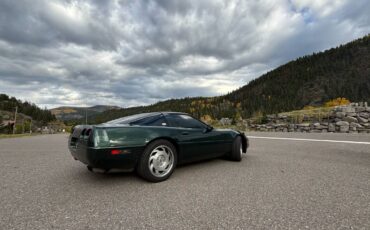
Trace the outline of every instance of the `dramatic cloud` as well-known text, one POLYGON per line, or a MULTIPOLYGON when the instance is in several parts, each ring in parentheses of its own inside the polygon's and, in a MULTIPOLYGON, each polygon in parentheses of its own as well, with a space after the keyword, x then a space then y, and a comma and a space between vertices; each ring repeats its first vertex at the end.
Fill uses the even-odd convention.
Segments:
POLYGON ((238 88, 264 73, 292 59, 339 45, 370 33, 370 2, 366 0, 351 1, 347 0, 281 0, 247 1, 229 0, 225 1, 209 0, 176 1, 172 0, 144 1, 96 1, 1 0, 0 5, 0 93, 6 93, 38 104, 49 108, 62 105, 84 105, 107 104, 126 107, 153 103, 163 99, 191 96, 209 96, 220 95, 238 88))

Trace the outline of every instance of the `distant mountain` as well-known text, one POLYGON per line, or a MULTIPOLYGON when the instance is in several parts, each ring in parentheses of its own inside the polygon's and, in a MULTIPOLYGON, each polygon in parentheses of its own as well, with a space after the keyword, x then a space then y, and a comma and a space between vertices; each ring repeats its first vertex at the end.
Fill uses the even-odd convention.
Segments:
POLYGON ((116 106, 102 105, 95 105, 97 106, 87 107, 70 107, 66 106, 50 109, 51 113, 58 119, 64 121, 72 120, 85 119, 85 115, 89 119, 93 118, 97 115, 108 110, 113 110, 121 108, 116 106))
POLYGON ((148 106, 142 106, 104 112, 96 116, 95 123, 99 123, 119 117, 141 112, 162 111, 180 111, 190 113, 197 117, 201 117, 207 115, 213 118, 229 117, 234 118, 247 118, 259 114, 270 114, 299 109, 307 105, 319 105, 326 101, 339 97, 344 97, 352 101, 366 101, 370 102, 370 34, 362 38, 341 46, 307 56, 302 57, 281 66, 265 74, 239 89, 223 96, 206 98, 195 98, 173 99, 161 102, 148 106))

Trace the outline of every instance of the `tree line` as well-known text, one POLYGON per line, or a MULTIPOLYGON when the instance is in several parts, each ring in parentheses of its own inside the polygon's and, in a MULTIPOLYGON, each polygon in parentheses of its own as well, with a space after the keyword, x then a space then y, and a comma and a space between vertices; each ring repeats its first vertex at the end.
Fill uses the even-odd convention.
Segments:
POLYGON ((55 116, 48 110, 46 108, 42 109, 37 106, 33 103, 28 102, 19 100, 14 97, 9 97, 8 95, 4 94, 0 94, 0 110, 8 111, 10 112, 14 112, 16 107, 18 107, 18 112, 26 115, 32 117, 33 120, 39 121, 43 123, 45 123, 56 120, 55 116))

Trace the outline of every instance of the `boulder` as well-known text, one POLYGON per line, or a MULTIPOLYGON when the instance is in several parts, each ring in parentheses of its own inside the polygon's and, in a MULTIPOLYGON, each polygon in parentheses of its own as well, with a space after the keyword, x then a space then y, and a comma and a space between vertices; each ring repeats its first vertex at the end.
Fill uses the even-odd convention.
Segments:
POLYGON ((340 126, 340 127, 339 131, 343 133, 350 131, 349 130, 349 125, 344 125, 340 126))
POLYGON ((336 112, 336 117, 339 118, 344 118, 346 115, 346 113, 344 112, 336 112))
POLYGON ((328 131, 331 132, 335 132, 335 124, 334 123, 330 123, 328 126, 328 131))
POLYGON ((334 111, 330 111, 328 114, 328 116, 332 118, 332 117, 336 117, 336 112, 334 111))
POLYGON ((278 118, 281 119, 286 119, 287 117, 287 115, 280 115, 279 113, 278 118))
POLYGON ((309 130, 309 133, 321 133, 321 130, 311 129, 313 130, 309 130))
POLYGON ((340 121, 336 122, 336 125, 339 126, 348 126, 349 128, 349 122, 345 121, 340 121))
POLYGON ((364 107, 357 107, 356 110, 357 113, 366 111, 367 109, 364 107))
POLYGON ((347 116, 348 117, 344 117, 343 120, 343 121, 352 122, 357 122, 358 121, 355 117, 347 116))
POLYGON ((352 116, 353 117, 357 115, 355 112, 350 112, 345 114, 347 115, 345 116, 352 116))
POLYGON ((355 108, 354 108, 351 106, 344 106, 342 109, 343 112, 352 113, 356 112, 355 108))
POLYGON ((369 120, 361 117, 358 117, 358 122, 361 123, 367 123, 368 121, 369 120))
POLYGON ((363 126, 359 124, 354 122, 351 122, 350 124, 350 128, 351 127, 361 128, 363 126))
POLYGON ((359 112, 359 116, 366 119, 369 119, 370 115, 370 114, 365 112, 361 112, 360 114, 359 112))

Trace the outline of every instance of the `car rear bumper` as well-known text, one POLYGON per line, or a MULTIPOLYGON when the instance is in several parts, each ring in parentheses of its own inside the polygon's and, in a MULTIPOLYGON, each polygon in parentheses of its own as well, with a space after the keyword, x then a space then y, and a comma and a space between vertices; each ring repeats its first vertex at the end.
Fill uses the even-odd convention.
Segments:
POLYGON ((129 171, 135 169, 140 156, 144 149, 144 147, 119 148, 95 148, 91 147, 83 148, 78 148, 70 147, 70 151, 74 159, 78 160, 90 167, 93 168, 108 170, 113 169, 120 169, 129 171), (119 150, 122 152, 119 154, 112 154, 112 150, 119 150))

